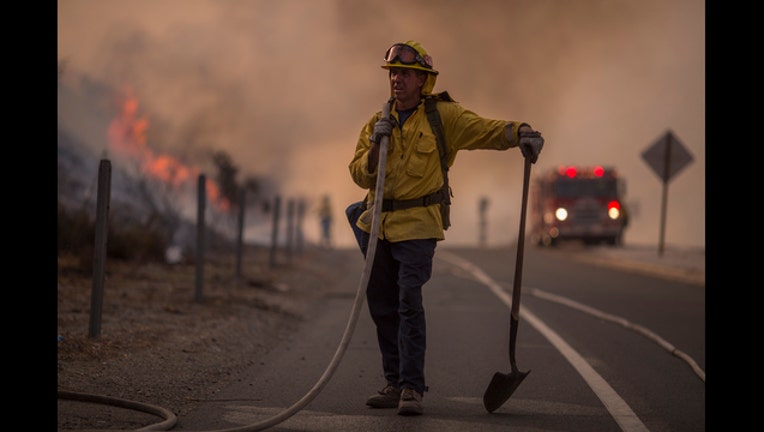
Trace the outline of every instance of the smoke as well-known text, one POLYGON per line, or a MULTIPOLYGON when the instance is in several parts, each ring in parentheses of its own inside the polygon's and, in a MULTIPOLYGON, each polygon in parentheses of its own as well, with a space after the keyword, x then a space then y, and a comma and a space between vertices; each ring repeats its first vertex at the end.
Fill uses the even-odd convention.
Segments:
MULTIPOLYGON (((88 92, 84 82, 97 82, 117 90, 129 85, 149 119, 146 143, 157 151, 208 164, 210 150, 229 152, 243 175, 270 179, 285 197, 298 196, 308 200, 306 236, 318 240, 319 225, 316 210, 320 197, 328 193, 335 211, 334 244, 351 245, 353 240, 342 213, 344 206, 365 195, 350 179, 348 168, 361 125, 389 96, 385 71, 379 68, 384 52, 392 43, 412 39, 424 44, 440 72, 435 90, 446 90, 465 107, 487 117, 526 121, 542 132, 547 142, 534 174, 563 164, 608 165, 617 167, 628 183, 627 201, 633 212, 625 242, 656 244, 659 237, 662 184, 639 155, 670 128, 695 158, 669 185, 666 240, 670 245, 705 246, 705 3, 701 0, 579 0, 478 0, 467 3, 461 1, 245 0, 58 0, 59 125, 100 153, 107 145, 106 128, 117 109, 103 92, 88 92), (93 99, 89 104, 75 104, 61 94, 93 99)), ((479 199, 488 197, 488 244, 497 246, 517 238, 523 161, 518 150, 503 152, 481 151, 460 153, 450 174, 455 196, 447 244, 477 244, 479 199)))

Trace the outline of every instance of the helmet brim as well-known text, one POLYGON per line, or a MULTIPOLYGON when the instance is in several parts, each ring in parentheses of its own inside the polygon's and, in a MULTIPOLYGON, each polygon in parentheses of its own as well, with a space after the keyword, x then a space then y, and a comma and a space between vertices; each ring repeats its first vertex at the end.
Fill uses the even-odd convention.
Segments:
POLYGON ((413 69, 423 71, 437 76, 439 72, 433 69, 429 69, 422 66, 418 64, 414 64, 408 65, 395 62, 397 63, 390 63, 380 66, 381 68, 389 70, 390 68, 394 68, 413 69))

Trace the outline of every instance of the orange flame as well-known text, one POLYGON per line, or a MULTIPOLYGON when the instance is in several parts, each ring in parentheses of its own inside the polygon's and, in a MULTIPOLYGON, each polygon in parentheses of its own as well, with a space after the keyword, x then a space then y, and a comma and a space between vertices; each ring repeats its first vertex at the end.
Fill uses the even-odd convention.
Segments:
MULTIPOLYGON (((199 174, 200 170, 196 167, 189 166, 177 159, 167 154, 156 155, 147 145, 146 133, 150 122, 146 117, 139 116, 138 111, 139 103, 128 87, 121 105, 121 112, 110 124, 107 131, 109 139, 110 148, 120 154, 137 161, 141 170, 152 177, 172 186, 178 188, 192 182, 199 174)), ((214 181, 206 180, 206 193, 212 203, 220 210, 226 212, 230 210, 231 205, 229 201, 221 196, 219 187, 214 181)))

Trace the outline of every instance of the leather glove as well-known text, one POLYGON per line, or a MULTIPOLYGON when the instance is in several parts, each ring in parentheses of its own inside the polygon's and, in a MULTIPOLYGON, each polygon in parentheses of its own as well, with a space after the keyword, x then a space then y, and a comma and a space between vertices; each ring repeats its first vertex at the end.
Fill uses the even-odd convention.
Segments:
POLYGON ((530 159, 531 163, 535 164, 542 149, 544 144, 544 139, 539 131, 532 131, 524 130, 519 132, 519 146, 524 157, 530 159))
POLYGON ((393 128, 393 124, 390 118, 382 118, 375 123, 372 135, 370 136, 370 140, 375 143, 379 144, 383 136, 390 136, 393 128))

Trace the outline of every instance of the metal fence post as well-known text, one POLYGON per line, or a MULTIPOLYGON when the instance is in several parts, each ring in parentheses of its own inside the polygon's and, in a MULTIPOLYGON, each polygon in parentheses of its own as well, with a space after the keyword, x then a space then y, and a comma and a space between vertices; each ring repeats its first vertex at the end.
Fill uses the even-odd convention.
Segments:
POLYGON ((198 201, 197 224, 196 259, 195 300, 198 302, 202 300, 203 294, 204 264, 206 236, 205 221, 206 197, 206 179, 204 174, 200 174, 198 178, 198 201))
POLYGON ((91 298, 91 304, 89 328, 89 337, 94 338, 100 335, 104 285, 105 263, 107 252, 108 219, 110 200, 111 167, 110 160, 102 159, 99 164, 97 202, 95 232, 94 259, 91 298))
POLYGON ((243 243, 243 234, 245 215, 245 197, 246 193, 244 189, 241 189, 239 197, 239 207, 238 224, 237 237, 236 260, 236 277, 239 278, 242 276, 242 265, 243 243))
POLYGON ((286 247, 286 251, 287 261, 290 262, 292 261, 293 250, 294 240, 294 234, 295 204, 294 199, 289 199, 287 202, 287 218, 286 247))
POLYGON ((274 199, 273 223, 272 228, 272 234, 270 254, 270 268, 274 268, 276 264, 276 253, 278 242, 279 221, 280 215, 279 216, 281 203, 280 196, 276 195, 274 199))

